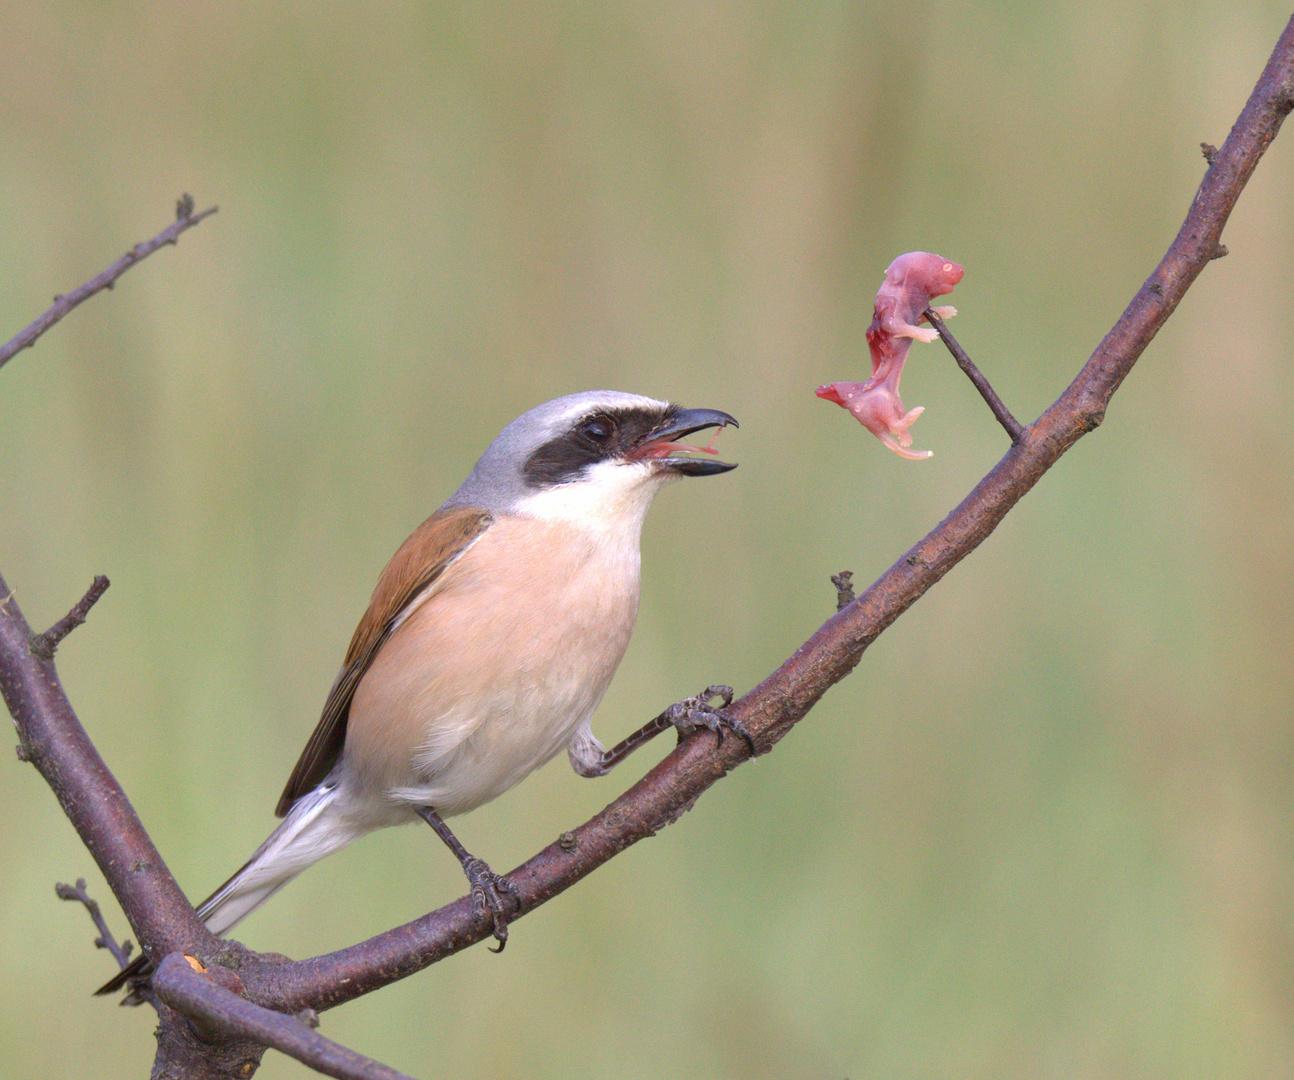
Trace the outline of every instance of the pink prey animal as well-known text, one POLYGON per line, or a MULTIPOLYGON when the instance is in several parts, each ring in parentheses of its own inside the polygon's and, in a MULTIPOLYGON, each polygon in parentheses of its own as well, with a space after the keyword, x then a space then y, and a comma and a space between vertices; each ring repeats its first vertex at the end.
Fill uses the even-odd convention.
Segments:
MULTIPOLYGON (((908 429, 924 411, 924 407, 905 410, 899 394, 899 380, 913 338, 929 344, 938 336, 934 328, 917 326, 932 298, 950 293, 963 276, 964 267, 933 253, 918 251, 900 255, 890 264, 876 296, 873 319, 866 333, 872 360, 872 377, 865 382, 838 382, 818 387, 816 395, 841 405, 897 455, 917 461, 932 456, 933 451, 910 451, 912 437, 908 429)), ((957 314, 953 306, 932 307, 938 318, 945 319, 957 314)))

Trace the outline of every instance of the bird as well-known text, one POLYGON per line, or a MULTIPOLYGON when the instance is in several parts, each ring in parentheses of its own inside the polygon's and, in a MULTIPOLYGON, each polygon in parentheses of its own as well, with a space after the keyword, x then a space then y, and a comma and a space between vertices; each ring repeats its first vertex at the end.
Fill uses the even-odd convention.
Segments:
MULTIPOLYGON (((506 896, 513 886, 465 849, 444 822, 495 799, 564 749, 577 775, 601 776, 658 730, 734 729, 750 742, 745 728, 708 703, 727 689, 716 687, 678 704, 609 751, 594 737, 590 722, 631 640, 640 594, 640 538, 645 516, 658 491, 675 479, 720 474, 736 467, 714 458, 714 436, 738 422, 723 410, 693 409, 635 394, 601 390, 559 396, 522 414, 494 437, 461 486, 403 542, 380 575, 320 715, 275 808, 282 821, 245 864, 196 909, 210 931, 221 936, 300 872, 370 831, 420 820, 427 822, 461 862, 480 918, 488 918, 499 952, 507 940, 506 896), (695 447, 678 440, 714 428, 709 445, 695 447)), ((144 953, 96 992, 109 993, 147 976, 149 958, 144 953)))

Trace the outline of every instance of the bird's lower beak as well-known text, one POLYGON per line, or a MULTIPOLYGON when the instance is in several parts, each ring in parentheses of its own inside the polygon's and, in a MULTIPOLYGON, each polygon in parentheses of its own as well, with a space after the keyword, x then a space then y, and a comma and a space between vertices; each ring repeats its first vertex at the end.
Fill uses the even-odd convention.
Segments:
POLYGON ((735 469, 735 464, 691 456, 681 456, 687 454, 717 454, 714 444, 720 430, 727 426, 739 427, 735 418, 722 411, 710 409, 677 409, 630 455, 633 460, 657 460, 661 469, 688 476, 714 475, 735 469), (717 429, 704 447, 677 442, 683 437, 710 428, 717 429))

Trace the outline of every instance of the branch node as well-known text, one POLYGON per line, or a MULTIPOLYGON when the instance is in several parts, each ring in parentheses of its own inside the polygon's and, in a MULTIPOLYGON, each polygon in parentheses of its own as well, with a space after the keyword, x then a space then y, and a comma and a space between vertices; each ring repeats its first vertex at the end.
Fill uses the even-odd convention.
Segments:
POLYGON ((1200 142, 1200 149, 1204 158, 1209 166, 1212 166, 1219 150, 1214 146, 1206 142, 1200 142))
POLYGON ((831 581, 837 591, 837 612, 855 600, 855 596, 852 585, 853 571, 843 570, 831 576, 831 581))
POLYGON ((181 195, 176 201, 175 212, 177 220, 187 220, 192 217, 195 207, 195 201, 193 196, 186 192, 181 195))
POLYGON ((1215 260, 1226 256, 1229 254, 1229 250, 1225 245, 1218 243, 1214 251, 1210 257, 1211 260, 1215 260))
POLYGON ((43 633, 35 636, 31 642, 32 651, 44 660, 52 659, 57 647, 70 632, 85 621, 90 609, 109 587, 109 579, 103 575, 97 575, 86 593, 71 609, 69 613, 43 633))
MULTIPOLYGON (((326 1075, 354 1080, 411 1080, 404 1074, 359 1054, 313 1031, 310 1022, 299 1013, 287 1014, 260 1006, 197 974, 177 954, 170 954, 161 961, 154 979, 160 998, 201 1030, 214 1033, 234 1051, 239 1050, 238 1040, 273 1048, 326 1075)), ((259 1059, 259 1053, 243 1067, 247 1076, 251 1076, 259 1059)))

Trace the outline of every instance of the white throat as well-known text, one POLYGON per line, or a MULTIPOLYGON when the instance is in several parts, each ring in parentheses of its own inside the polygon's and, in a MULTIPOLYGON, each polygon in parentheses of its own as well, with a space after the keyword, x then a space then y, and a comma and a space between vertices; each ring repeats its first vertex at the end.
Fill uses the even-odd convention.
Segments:
POLYGON ((606 461, 590 466, 579 481, 540 489, 518 501, 510 512, 518 516, 549 522, 566 522, 588 532, 612 534, 637 542, 647 512, 656 494, 664 484, 678 475, 662 469, 652 462, 616 462, 606 461))

